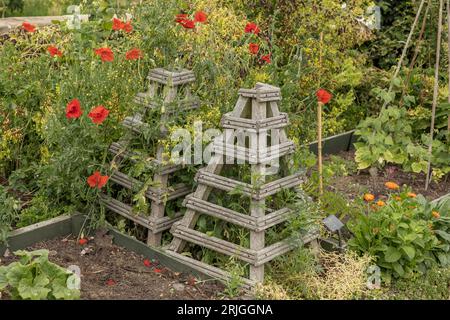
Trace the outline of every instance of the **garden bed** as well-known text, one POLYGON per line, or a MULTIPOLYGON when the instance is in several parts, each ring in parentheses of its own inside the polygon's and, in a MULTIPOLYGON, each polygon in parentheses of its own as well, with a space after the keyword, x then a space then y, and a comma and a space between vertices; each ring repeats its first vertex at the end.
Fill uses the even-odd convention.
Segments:
MULTIPOLYGON (((386 193, 385 182, 392 181, 401 186, 406 185, 411 188, 411 191, 417 194, 421 194, 429 200, 434 200, 442 197, 448 194, 450 190, 450 179, 446 178, 439 182, 431 182, 428 190, 424 190, 426 175, 408 172, 404 172, 399 166, 389 165, 378 171, 377 177, 372 177, 367 170, 354 171, 350 170, 348 175, 336 176, 329 187, 330 191, 337 191, 347 195, 352 200, 359 197, 363 194, 368 192, 373 194, 377 197, 383 197, 386 193)), ((354 162, 354 150, 340 152, 336 155, 347 161, 354 162)), ((329 156, 325 160, 331 160, 329 156)))
POLYGON ((217 299, 222 298, 221 294, 224 290, 224 286, 220 283, 188 265, 183 264, 167 255, 161 250, 150 247, 135 239, 119 232, 111 228, 94 234, 86 245, 80 245, 77 241, 76 235, 80 233, 85 217, 79 213, 71 216, 63 216, 12 231, 7 245, 0 245, 0 265, 5 265, 15 260, 12 252, 22 249, 32 250, 41 249, 46 249, 50 251, 49 260, 61 266, 66 267, 73 265, 79 266, 81 270, 81 299, 217 299))
MULTIPOLYGON (((223 292, 223 287, 215 282, 209 281, 197 283, 194 277, 179 272, 175 272, 161 264, 157 259, 150 260, 141 255, 116 245, 112 243, 112 237, 105 232, 97 231, 87 244, 81 246, 73 236, 60 237, 50 240, 39 242, 27 248, 29 250, 47 249, 50 253, 49 260, 66 268, 72 265, 78 266, 81 271, 81 298, 90 300, 103 299, 137 299, 141 300, 164 299, 219 299, 218 293, 223 292)), ((10 253, 7 257, 1 259, 0 265, 8 264, 18 259, 10 253)))

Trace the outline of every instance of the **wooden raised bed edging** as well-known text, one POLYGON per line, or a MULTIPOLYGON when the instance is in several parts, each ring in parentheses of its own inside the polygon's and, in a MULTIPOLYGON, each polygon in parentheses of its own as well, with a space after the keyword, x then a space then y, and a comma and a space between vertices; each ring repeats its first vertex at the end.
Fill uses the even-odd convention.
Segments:
MULTIPOLYGON (((73 16, 71 15, 64 15, 62 16, 47 16, 25 17, 16 17, 0 18, 0 34, 9 32, 11 30, 19 26, 24 22, 28 22, 35 25, 40 26, 52 25, 54 21, 63 21, 67 20, 73 16)), ((87 21, 89 17, 88 15, 78 15, 80 21, 87 21)))
MULTIPOLYGON (((346 132, 323 139, 323 147, 322 151, 324 155, 333 154, 337 154, 341 152, 345 152, 350 150, 354 148, 353 143, 357 141, 357 135, 355 135, 355 130, 351 130, 346 132)), ((317 155, 318 149, 318 141, 313 142, 302 146, 308 146, 310 151, 317 155)))

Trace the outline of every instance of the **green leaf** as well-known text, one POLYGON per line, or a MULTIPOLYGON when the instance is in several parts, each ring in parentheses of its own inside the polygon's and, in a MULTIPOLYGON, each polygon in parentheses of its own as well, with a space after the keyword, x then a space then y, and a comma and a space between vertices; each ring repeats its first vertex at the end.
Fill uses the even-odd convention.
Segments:
POLYGON ((415 256, 415 252, 416 254, 414 247, 410 246, 402 246, 401 248, 406 254, 411 261, 415 256))
POLYGON ((0 266, 0 291, 4 289, 8 286, 8 280, 6 276, 6 275, 8 271, 8 267, 4 266, 0 266))
POLYGON ((33 276, 31 270, 28 266, 22 265, 22 264, 18 262, 14 262, 9 265, 9 269, 6 275, 6 277, 8 280, 9 284, 13 287, 18 287, 21 280, 25 278, 30 280, 30 282, 33 278, 33 276))
MULTIPOLYGON (((52 283, 52 291, 51 293, 55 299, 69 300, 73 300, 81 298, 80 297, 80 291, 75 289, 69 289, 67 286, 66 282, 60 279, 57 280, 52 283)), ((76 278, 79 279, 76 275, 72 275, 76 278)))
POLYGON ((397 249, 393 247, 390 247, 386 250, 385 255, 385 261, 390 263, 398 261, 401 257, 402 256, 401 252, 397 249))
POLYGON ((394 145, 394 142, 391 136, 390 135, 386 137, 384 142, 385 142, 386 145, 394 145))
POLYGON ((18 288, 18 293, 22 299, 41 300, 46 299, 50 289, 45 287, 49 282, 49 279, 44 275, 38 275, 34 280, 27 278, 23 278, 20 282, 18 288))
POLYGON ((450 234, 444 231, 440 230, 435 230, 436 235, 437 234, 445 240, 450 242, 450 234))
POLYGON ((396 262, 392 264, 394 271, 401 277, 403 277, 405 273, 403 268, 401 264, 397 262, 396 262))

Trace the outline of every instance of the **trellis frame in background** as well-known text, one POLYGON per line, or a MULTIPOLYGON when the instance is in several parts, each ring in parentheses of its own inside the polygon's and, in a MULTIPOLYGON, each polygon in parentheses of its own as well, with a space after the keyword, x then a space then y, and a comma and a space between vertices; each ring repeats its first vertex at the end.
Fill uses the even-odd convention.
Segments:
MULTIPOLYGON (((172 173, 185 169, 181 164, 171 164, 164 156, 164 147, 158 143, 156 155, 146 163, 154 171, 153 180, 154 186, 149 187, 145 193, 145 197, 151 201, 150 215, 134 212, 131 206, 104 194, 100 196, 101 203, 108 209, 148 229, 147 245, 160 246, 163 232, 169 229, 175 221, 181 219, 182 213, 178 212, 172 218, 166 215, 166 205, 168 201, 173 201, 190 193, 192 188, 184 184, 170 185, 169 177, 172 173)), ((149 125, 143 121, 146 112, 153 109, 161 110, 161 115, 159 132, 161 137, 167 136, 167 129, 165 125, 169 115, 177 112, 193 110, 199 107, 199 101, 192 96, 190 85, 196 80, 193 72, 185 69, 174 72, 159 68, 151 70, 148 77, 149 83, 149 88, 147 92, 137 94, 134 101, 143 107, 133 116, 128 117, 123 121, 123 125, 132 135, 142 133, 142 128, 149 125)), ((109 151, 115 156, 110 166, 115 167, 115 160, 127 158, 132 161, 134 155, 144 156, 149 160, 151 155, 140 155, 136 152, 128 148, 129 141, 123 139, 110 145, 109 151)), ((143 183, 115 169, 111 176, 110 181, 132 191, 137 185, 142 187, 143 183)))
MULTIPOLYGON (((232 112, 223 116, 222 123, 225 131, 222 137, 214 142, 214 154, 207 166, 198 172, 196 178, 198 185, 194 193, 186 197, 184 205, 188 208, 183 218, 172 226, 171 232, 174 237, 166 253, 179 260, 192 266, 213 277, 225 280, 231 278, 228 272, 186 256, 182 252, 187 242, 192 243, 241 260, 250 264, 249 279, 243 279, 246 286, 251 287, 256 283, 264 282, 264 264, 298 246, 300 242, 286 239, 269 246, 265 247, 265 230, 288 220, 294 212, 287 208, 271 211, 265 206, 266 198, 288 188, 297 188, 303 181, 303 174, 297 173, 266 183, 264 178, 268 172, 268 165, 291 154, 295 148, 294 143, 288 139, 284 129, 288 124, 287 114, 279 112, 278 103, 281 99, 280 89, 267 84, 259 83, 252 89, 240 89, 238 102, 232 112), (194 229, 200 214, 220 219, 244 228, 250 230, 250 247, 248 248, 208 235, 194 229), (237 189, 251 199, 249 216, 209 202, 208 198, 213 188, 227 192, 237 189), (252 183, 247 183, 222 176, 220 174, 226 157, 248 162, 251 166, 252 183), (250 139, 245 139, 249 133, 250 139), (269 136, 271 143, 268 147, 269 136)), ((314 241, 318 238, 318 230, 312 230, 301 239, 302 244, 314 241)))

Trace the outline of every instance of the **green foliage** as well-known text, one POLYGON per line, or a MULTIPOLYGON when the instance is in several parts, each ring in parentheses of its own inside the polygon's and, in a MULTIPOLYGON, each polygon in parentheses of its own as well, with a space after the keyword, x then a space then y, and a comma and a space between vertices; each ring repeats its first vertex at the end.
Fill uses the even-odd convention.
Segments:
POLYGON ((419 274, 414 274, 410 279, 399 279, 393 282, 388 291, 380 298, 384 299, 407 300, 448 300, 450 296, 449 288, 450 284, 450 268, 443 268, 435 266, 430 269, 425 275, 419 274))
POLYGON ((20 250, 14 253, 21 258, 19 262, 14 262, 7 266, 0 266, 0 291, 7 291, 13 299, 34 300, 52 300, 57 299, 70 300, 79 299, 80 294, 79 289, 69 288, 68 282, 75 284, 80 282, 75 274, 49 261, 48 260, 48 250, 39 250, 31 252, 20 250))
POLYGON ((18 217, 18 213, 20 209, 20 202, 8 193, 7 189, 0 185, 0 243, 5 242, 9 231, 13 228, 14 224, 18 217))
POLYGON ((407 116, 407 112, 405 108, 389 107, 382 110, 378 117, 371 117, 364 120, 359 124, 355 133, 360 137, 359 142, 355 143, 356 152, 355 159, 358 164, 358 169, 365 169, 372 166, 377 166, 382 167, 388 163, 394 163, 402 166, 406 170, 418 173, 426 170, 427 166, 426 158, 427 152, 424 148, 415 144, 412 138, 412 125, 407 116))
MULTIPOLYGON (((390 197, 385 206, 368 208, 368 212, 362 213, 349 222, 348 226, 354 237, 348 241, 349 247, 359 253, 367 253, 374 257, 378 266, 382 267, 383 278, 386 282, 390 282, 391 276, 408 278, 415 272, 425 273, 429 268, 438 263, 444 266, 448 264, 448 257, 450 245, 449 238, 447 231, 448 227, 436 226, 436 219, 432 217, 432 211, 436 211, 437 206, 429 203, 425 198, 420 195, 415 198, 407 197, 408 192, 404 191, 398 195, 390 197)), ((447 216, 449 212, 447 205, 442 208, 447 216)), ((442 218, 442 222, 448 223, 447 218, 442 218)))

